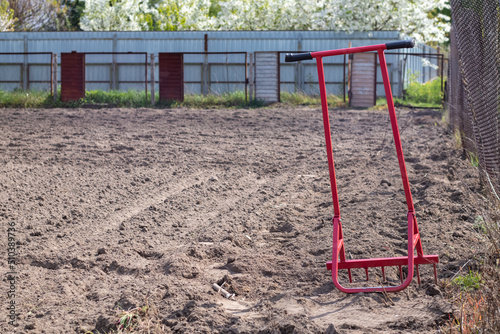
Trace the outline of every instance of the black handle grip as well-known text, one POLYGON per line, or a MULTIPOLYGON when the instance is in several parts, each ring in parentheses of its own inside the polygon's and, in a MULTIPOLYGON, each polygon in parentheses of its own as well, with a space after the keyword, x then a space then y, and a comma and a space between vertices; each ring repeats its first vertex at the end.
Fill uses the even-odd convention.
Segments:
POLYGON ((398 41, 394 42, 386 43, 386 48, 387 50, 405 48, 413 48, 415 44, 415 41, 413 40, 404 40, 402 41, 398 41))
POLYGON ((285 56, 285 62, 293 62, 305 60, 309 60, 313 59, 310 52, 308 53, 287 53, 285 56))

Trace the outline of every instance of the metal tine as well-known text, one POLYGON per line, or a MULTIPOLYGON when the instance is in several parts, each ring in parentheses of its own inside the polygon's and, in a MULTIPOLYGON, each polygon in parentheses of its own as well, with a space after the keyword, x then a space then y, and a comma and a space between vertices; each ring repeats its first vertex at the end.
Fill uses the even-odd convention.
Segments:
POLYGON ((352 277, 350 267, 348 270, 349 280, 349 282, 352 283, 352 277))
POLYGON ((433 263, 434 273, 435 283, 437 286, 437 274, 436 265, 437 264, 433 263))
POLYGON ((402 267, 400 264, 399 269, 399 271, 401 283, 403 283, 403 278, 402 267))
POLYGON ((419 267, 417 263, 416 265, 416 271, 418 284, 420 287, 421 282, 420 282, 419 267))
POLYGON ((367 282, 369 280, 368 267, 365 267, 366 278, 367 282))
POLYGON ((386 281, 385 274, 385 269, 382 265, 381 269, 382 271, 382 276, 384 283, 386 281))

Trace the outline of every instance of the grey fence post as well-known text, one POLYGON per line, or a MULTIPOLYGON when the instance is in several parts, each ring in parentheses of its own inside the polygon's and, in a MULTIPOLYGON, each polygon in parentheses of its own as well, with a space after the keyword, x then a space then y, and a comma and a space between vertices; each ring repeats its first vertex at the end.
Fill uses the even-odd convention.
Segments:
MULTIPOLYGON (((111 90, 117 90, 117 58, 115 54, 113 54, 112 56, 112 60, 111 79, 111 90)), ((113 52, 117 52, 117 34, 113 34, 113 52)))
MULTIPOLYGON (((22 74, 23 82, 22 89, 24 90, 28 90, 29 88, 29 68, 28 70, 29 63, 28 56, 29 55, 25 54, 24 57, 22 74)), ((26 53, 29 52, 28 43, 28 36, 24 34, 24 52, 26 53)))
POLYGON ((253 100, 254 98, 255 87, 254 78, 254 55, 253 53, 249 53, 249 97, 249 101, 253 100))
POLYGON ((151 104, 154 105, 155 103, 155 55, 153 54, 151 54, 151 95, 151 104))
MULTIPOLYGON (((295 92, 304 92, 305 88, 304 87, 304 64, 301 62, 296 62, 295 65, 295 92)), ((297 52, 301 52, 302 50, 302 34, 299 34, 299 35, 297 43, 297 52)))
POLYGON ((201 91, 203 95, 206 95, 210 92, 208 80, 209 75, 208 64, 208 54, 204 54, 204 59, 202 67, 202 84, 201 91))
POLYGON ((52 70, 53 82, 53 101, 56 102, 57 100, 57 89, 58 85, 57 82, 57 71, 58 65, 57 58, 57 54, 53 54, 53 66, 52 70))

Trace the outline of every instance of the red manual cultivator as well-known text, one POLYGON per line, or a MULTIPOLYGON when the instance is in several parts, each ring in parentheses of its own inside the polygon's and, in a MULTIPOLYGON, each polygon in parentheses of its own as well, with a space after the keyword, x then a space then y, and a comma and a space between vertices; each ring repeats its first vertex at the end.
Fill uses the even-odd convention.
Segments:
POLYGON ((285 61, 289 62, 316 59, 322 107, 323 119, 330 178, 334 212, 333 223, 333 244, 332 261, 327 263, 327 269, 332 271, 332 279, 335 286, 340 290, 347 293, 370 292, 393 292, 405 289, 411 282, 414 275, 414 267, 415 265, 418 282, 420 285, 419 265, 432 264, 434 268, 434 277, 437 283, 436 265, 438 261, 438 255, 424 255, 416 217, 405 164, 389 79, 384 50, 404 48, 410 48, 414 47, 414 41, 400 41, 383 44, 334 50, 293 54, 286 54, 285 61), (332 143, 323 64, 323 57, 375 51, 378 53, 392 129, 408 210, 407 214, 408 236, 407 256, 399 257, 346 260, 345 247, 343 237, 338 194, 333 155, 332 143), (389 266, 398 266, 401 284, 396 286, 385 286, 348 288, 341 285, 338 278, 338 269, 347 269, 350 283, 352 283, 351 269, 364 268, 368 281, 368 268, 377 267, 381 268, 383 280, 385 281, 385 269, 389 266), (408 268, 406 279, 403 280, 402 265, 408 268))

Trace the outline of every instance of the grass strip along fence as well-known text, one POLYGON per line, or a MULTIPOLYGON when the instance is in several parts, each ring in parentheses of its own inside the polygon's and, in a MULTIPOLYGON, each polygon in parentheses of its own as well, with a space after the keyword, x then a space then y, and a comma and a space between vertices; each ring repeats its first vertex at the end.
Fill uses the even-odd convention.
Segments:
MULTIPOLYGON (((267 106, 264 102, 257 100, 246 101, 244 92, 240 91, 218 95, 194 95, 186 94, 183 102, 173 101, 160 101, 157 99, 154 107, 151 103, 151 97, 149 93, 147 98, 143 92, 133 91, 121 92, 123 91, 87 91, 85 97, 77 101, 65 102, 58 100, 54 102, 52 97, 49 93, 41 91, 20 91, 6 92, 0 91, 0 108, 45 108, 108 107, 128 107, 133 108, 148 107, 161 108, 178 107, 201 108, 237 108, 250 107, 257 108, 267 106)), ((283 105, 298 106, 319 106, 321 103, 320 98, 297 93, 284 93, 281 93, 281 102, 283 105)), ((340 97, 333 95, 329 97, 329 104, 333 107, 339 107, 346 106, 340 97)))
POLYGON ((212 107, 233 107, 260 106, 257 101, 246 102, 244 92, 237 92, 220 95, 186 95, 184 102, 170 101, 160 101, 156 100, 155 106, 151 105, 151 96, 149 92, 147 98, 143 92, 130 90, 125 92, 121 91, 111 91, 107 92, 94 90, 96 91, 87 91, 85 97, 77 101, 63 102, 58 99, 54 101, 50 93, 42 91, 20 91, 6 92, 0 91, 0 107, 7 108, 66 108, 89 107, 93 108, 104 107, 127 107, 134 108, 147 107, 177 107, 181 106, 197 108, 212 107))
MULTIPOLYGON (((153 107, 157 108, 174 107, 207 108, 219 108, 264 107, 265 103, 258 100, 246 101, 244 91, 239 91, 217 95, 212 94, 206 95, 198 95, 186 94, 184 102, 172 101, 159 101, 157 96, 155 105, 151 105, 151 95, 145 96, 144 92, 134 91, 87 91, 85 97, 78 101, 64 102, 58 100, 54 102, 50 93, 42 91, 25 91, 19 90, 8 92, 0 91, 0 107, 7 108, 43 108, 66 107, 70 108, 79 107, 153 107)), ((428 108, 442 108, 441 101, 442 97, 439 77, 425 84, 412 83, 408 86, 403 99, 395 98, 395 105, 428 108)), ((282 92, 280 96, 282 104, 293 106, 321 106, 320 96, 313 96, 300 93, 294 93, 282 92)), ((328 99, 330 107, 348 107, 340 96, 330 95, 328 99)), ((377 102, 378 107, 386 105, 385 98, 380 98, 377 102)))

